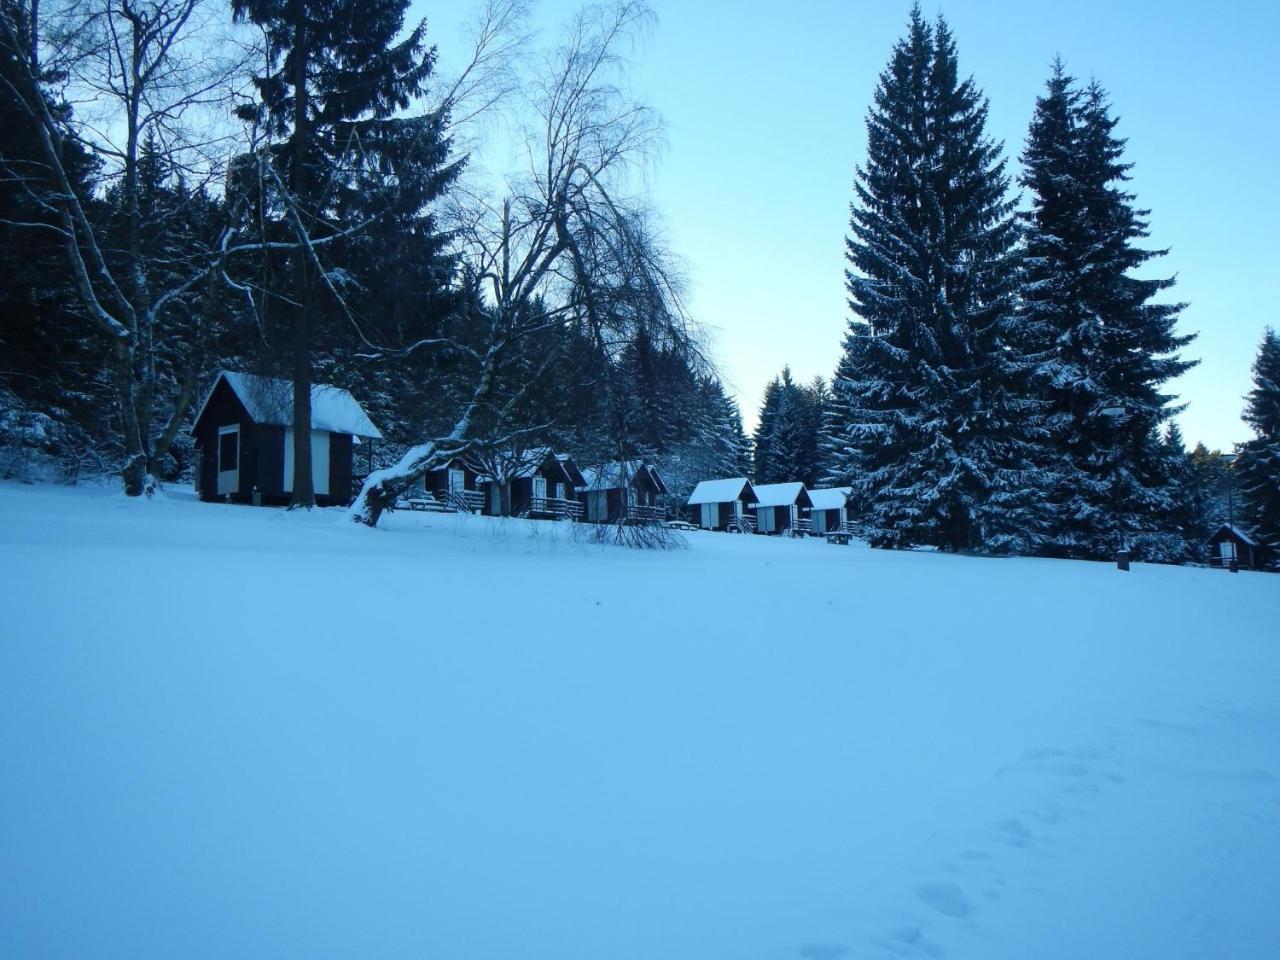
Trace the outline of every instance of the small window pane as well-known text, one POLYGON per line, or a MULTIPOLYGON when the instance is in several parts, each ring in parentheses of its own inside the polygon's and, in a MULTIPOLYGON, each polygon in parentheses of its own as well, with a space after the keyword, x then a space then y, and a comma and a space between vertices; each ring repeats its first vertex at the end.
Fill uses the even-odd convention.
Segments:
POLYGON ((219 435, 219 470, 223 472, 238 469, 238 442, 239 436, 238 432, 230 432, 219 435))

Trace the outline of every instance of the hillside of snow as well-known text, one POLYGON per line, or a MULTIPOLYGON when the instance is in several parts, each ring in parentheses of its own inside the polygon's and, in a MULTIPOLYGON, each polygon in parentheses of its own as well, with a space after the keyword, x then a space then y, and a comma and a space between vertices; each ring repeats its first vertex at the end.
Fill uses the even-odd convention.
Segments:
POLYGON ((578 543, 567 524, 394 513, 377 532, 353 527, 336 511, 295 512, 197 503, 180 490, 143 504, 106 489, 0 486, 0 958, 437 958, 441 960, 859 960, 866 958, 1273 960, 1280 943, 1280 576, 1138 565, 1127 575, 1108 564, 970 558, 697 532, 675 553, 645 553, 578 543))

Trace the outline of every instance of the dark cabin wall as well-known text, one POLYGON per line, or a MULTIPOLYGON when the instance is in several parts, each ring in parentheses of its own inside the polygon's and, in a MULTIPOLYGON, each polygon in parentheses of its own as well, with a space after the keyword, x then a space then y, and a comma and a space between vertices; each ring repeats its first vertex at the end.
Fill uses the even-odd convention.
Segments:
POLYGON ((330 447, 329 466, 329 494, 327 499, 339 504, 347 504, 353 496, 352 486, 354 445, 352 436, 348 434, 332 433, 329 436, 330 447))
POLYGON ((266 425, 257 428, 257 482, 259 491, 266 497, 276 498, 286 496, 283 486, 284 478, 284 451, 285 427, 266 425))
POLYGON ((200 467, 201 473, 200 494, 202 500, 209 501, 220 499, 216 491, 217 477, 217 445, 218 427, 241 424, 241 456, 239 496, 244 496, 252 487, 252 470, 256 468, 257 456, 245 456, 252 446, 253 434, 253 422, 248 413, 225 380, 219 379, 193 432, 194 443, 200 448, 200 467))

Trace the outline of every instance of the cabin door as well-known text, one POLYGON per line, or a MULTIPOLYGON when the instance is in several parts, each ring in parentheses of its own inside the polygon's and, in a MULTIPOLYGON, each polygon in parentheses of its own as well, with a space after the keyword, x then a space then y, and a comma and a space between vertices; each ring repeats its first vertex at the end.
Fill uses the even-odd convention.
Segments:
POLYGON ((219 427, 217 449, 217 473, 216 494, 221 495, 239 493, 240 442, 241 438, 240 424, 219 427))
POLYGON ((701 526, 705 529, 714 529, 717 525, 719 504, 705 503, 701 505, 701 526))
POLYGON ((489 486, 489 497, 490 511, 491 515, 498 516, 502 515, 502 501, 501 484, 497 482, 492 482, 489 486))
POLYGON ((1236 558, 1236 545, 1234 541, 1229 539, 1222 540, 1219 546, 1221 559, 1224 564, 1228 564, 1232 560, 1236 558))
MULTIPOLYGON (((311 452, 313 483, 313 493, 317 495, 328 495, 329 489, 330 433, 323 431, 311 431, 311 452)), ((292 493, 294 482, 294 432, 292 428, 285 428, 283 476, 283 492, 292 493)))
POLYGON ((545 477, 539 476, 533 477, 533 497, 535 501, 534 509, 541 509, 545 508, 545 501, 547 494, 547 482, 545 477))
POLYGON ((450 493, 460 493, 465 491, 465 471, 460 469, 450 468, 448 471, 448 488, 450 493))

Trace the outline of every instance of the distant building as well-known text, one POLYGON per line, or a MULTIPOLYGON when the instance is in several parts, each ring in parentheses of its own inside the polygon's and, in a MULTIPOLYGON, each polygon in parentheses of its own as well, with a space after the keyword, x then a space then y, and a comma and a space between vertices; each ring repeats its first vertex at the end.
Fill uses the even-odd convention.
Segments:
POLYGON ((1251 534, 1238 526, 1224 524, 1209 538, 1210 564, 1215 566, 1228 567, 1233 559, 1237 560, 1239 568, 1250 570, 1264 570, 1266 563, 1266 548, 1256 541, 1251 534))
POLYGON ((754 486, 758 501, 754 505, 757 532, 764 534, 783 533, 808 529, 808 513, 812 506, 812 501, 803 482, 789 482, 754 486))
MULTIPOLYGON (((288 381, 223 370, 218 375, 200 408, 191 431, 198 452, 195 483, 200 500, 248 502, 257 494, 263 503, 287 503, 294 489, 293 383, 288 381)), ((352 499, 354 446, 383 437, 348 390, 318 383, 311 388, 311 432, 303 442, 311 443, 313 487, 317 503, 324 505, 345 504, 352 499)))
POLYGON ((833 488, 815 488, 808 491, 812 504, 810 515, 812 534, 824 534, 832 532, 847 532, 852 521, 852 509, 849 504, 851 487, 835 487, 833 488))
POLYGON ((446 509, 460 512, 477 513, 482 511, 484 504, 484 495, 480 487, 480 467, 467 457, 459 456, 423 475, 423 493, 428 494, 446 509))
POLYGON ((504 515, 542 519, 578 519, 582 510, 573 490, 574 476, 560 459, 549 447, 535 449, 498 454, 487 453, 480 458, 486 472, 478 478, 479 487, 484 493, 484 513, 494 516, 504 515))
POLYGON ((665 513, 662 503, 669 491, 654 465, 641 460, 629 460, 607 463, 595 468, 582 469, 583 482, 579 488, 585 509, 585 520, 592 523, 643 522, 657 521, 664 518, 665 513))
POLYGON ((747 478, 741 477, 700 481, 688 499, 688 505, 694 514, 694 519, 701 528, 714 531, 750 532, 755 529, 755 518, 749 512, 749 508, 757 502, 758 498, 754 488, 747 478))

